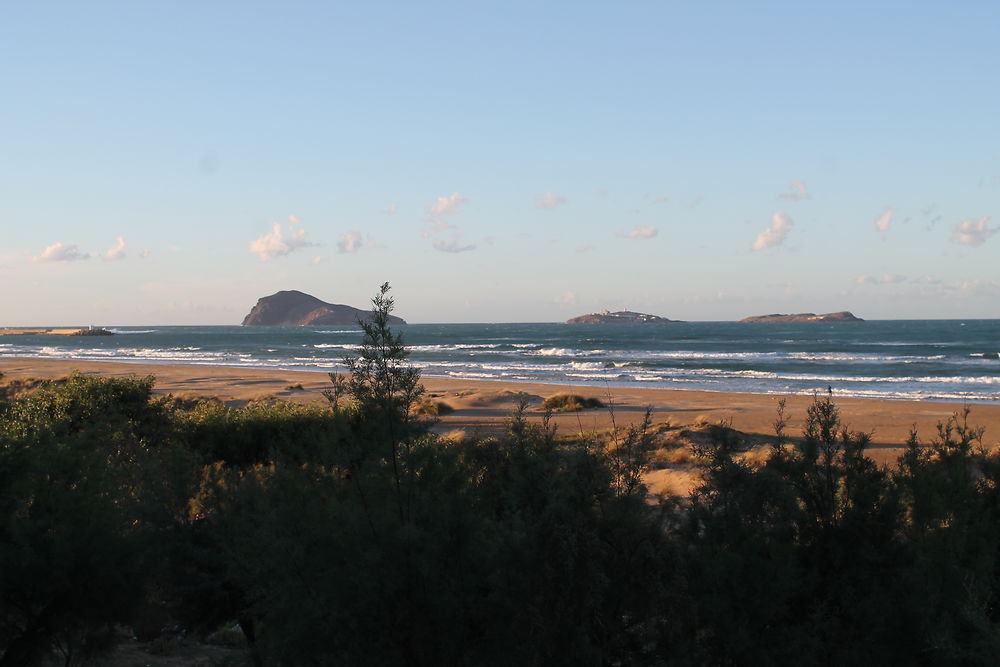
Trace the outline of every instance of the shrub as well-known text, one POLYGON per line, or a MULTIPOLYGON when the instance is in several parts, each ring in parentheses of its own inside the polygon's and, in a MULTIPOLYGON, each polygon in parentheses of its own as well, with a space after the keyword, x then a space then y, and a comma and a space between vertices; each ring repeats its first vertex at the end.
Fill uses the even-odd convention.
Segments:
POLYGON ((192 409, 176 411, 176 427, 180 438, 206 463, 221 461, 229 465, 244 466, 271 461, 280 458, 299 460, 317 460, 334 443, 338 442, 345 428, 342 413, 324 406, 295 404, 277 400, 261 400, 251 402, 240 408, 230 408, 218 401, 204 401, 196 403, 192 409))
POLYGON ((559 412, 570 412, 604 407, 604 405, 598 398, 586 397, 576 394, 572 394, 560 393, 546 398, 541 405, 541 409, 548 411, 559 412))
POLYGON ((428 417, 440 417, 454 412, 454 408, 446 402, 435 399, 431 397, 425 397, 415 405, 413 410, 415 414, 428 417))
POLYGON ((3 411, 0 429, 0 665, 37 665, 54 647, 77 660, 109 649, 115 624, 129 621, 150 577, 155 551, 146 500, 153 497, 166 498, 160 474, 149 474, 161 463, 166 425, 163 414, 149 400, 153 378, 98 378, 74 374, 65 384, 44 383, 32 393, 12 401, 3 411))

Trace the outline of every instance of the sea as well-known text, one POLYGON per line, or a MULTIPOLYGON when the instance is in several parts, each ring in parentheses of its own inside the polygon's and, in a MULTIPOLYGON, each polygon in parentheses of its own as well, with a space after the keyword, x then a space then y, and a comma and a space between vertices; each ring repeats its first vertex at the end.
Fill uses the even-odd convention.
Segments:
MULTIPOLYGON (((422 376, 608 387, 639 386, 764 394, 831 394, 843 397, 970 402, 1000 401, 1000 320, 971 319, 816 323, 764 323, 708 322, 574 325, 558 323, 412 324, 398 327, 410 352, 410 362, 421 369, 422 376)), ((0 337, 0 357, 226 366, 329 372, 345 371, 343 357, 355 351, 363 339, 359 328, 351 326, 274 327, 203 326, 115 327, 113 336, 24 335, 0 337)))

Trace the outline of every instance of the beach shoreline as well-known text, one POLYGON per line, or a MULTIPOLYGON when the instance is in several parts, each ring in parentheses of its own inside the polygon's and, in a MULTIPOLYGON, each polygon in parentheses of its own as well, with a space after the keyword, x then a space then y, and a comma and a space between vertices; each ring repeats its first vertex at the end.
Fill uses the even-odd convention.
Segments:
MULTIPOLYGON (((541 400, 556 393, 572 393, 598 398, 611 408, 554 414, 551 421, 563 433, 592 432, 635 423, 641 419, 647 407, 651 409, 654 423, 690 424, 696 422, 725 423, 742 432, 766 437, 773 435, 778 401, 785 400, 789 436, 798 436, 813 396, 756 394, 641 387, 602 387, 477 379, 421 378, 429 396, 448 404, 454 411, 442 418, 435 430, 463 430, 467 432, 494 432, 505 423, 522 398, 528 401, 528 418, 540 420, 544 413, 537 407, 541 400)), ((204 365, 141 363, 5 357, 0 359, 3 382, 27 378, 54 379, 75 372, 117 377, 155 375, 155 394, 215 397, 234 407, 265 396, 301 403, 325 402, 323 391, 331 386, 326 372, 204 365)), ((931 441, 936 433, 937 424, 962 411, 964 405, 951 402, 833 398, 850 430, 872 433, 872 457, 885 462, 897 457, 911 431, 915 427, 923 444, 931 441)), ((975 403, 971 407, 970 423, 986 428, 984 444, 992 447, 1000 437, 1000 405, 975 403)))

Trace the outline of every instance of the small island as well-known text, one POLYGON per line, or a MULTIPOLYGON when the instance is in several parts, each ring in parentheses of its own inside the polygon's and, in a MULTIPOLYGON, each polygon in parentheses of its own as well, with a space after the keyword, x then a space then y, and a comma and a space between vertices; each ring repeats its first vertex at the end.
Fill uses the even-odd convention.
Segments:
POLYGON ((838 312, 820 314, 810 313, 788 314, 773 314, 753 316, 742 319, 740 322, 753 322, 760 323, 783 322, 862 322, 864 320, 855 316, 849 311, 840 311, 838 312))
MULTIPOLYGON (((371 317, 371 312, 345 305, 327 303, 311 295, 296 290, 278 291, 272 295, 260 298, 256 304, 242 322, 242 326, 305 326, 328 325, 356 325, 359 320, 368 321, 371 317)), ((402 325, 407 323, 402 319, 389 314, 388 319, 390 325, 402 325)))
POLYGON ((70 333, 69 335, 78 336, 109 336, 114 335, 114 332, 104 328, 98 327, 87 327, 89 328, 79 329, 70 333))
POLYGON ((629 311, 624 311, 610 312, 605 310, 599 313, 586 314, 566 320, 568 324, 591 324, 658 323, 676 322, 677 321, 657 316, 648 314, 629 311))

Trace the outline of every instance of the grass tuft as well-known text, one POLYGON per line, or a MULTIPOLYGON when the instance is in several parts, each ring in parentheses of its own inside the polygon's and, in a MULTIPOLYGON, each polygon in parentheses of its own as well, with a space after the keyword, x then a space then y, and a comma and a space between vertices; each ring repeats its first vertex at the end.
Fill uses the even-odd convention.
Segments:
POLYGON ((557 412, 571 412, 604 407, 603 402, 596 398, 585 397, 575 394, 560 393, 546 398, 541 405, 542 410, 557 412))
POLYGON ((430 417, 440 417, 454 412, 454 407, 445 402, 432 397, 425 397, 413 407, 414 414, 430 417))

